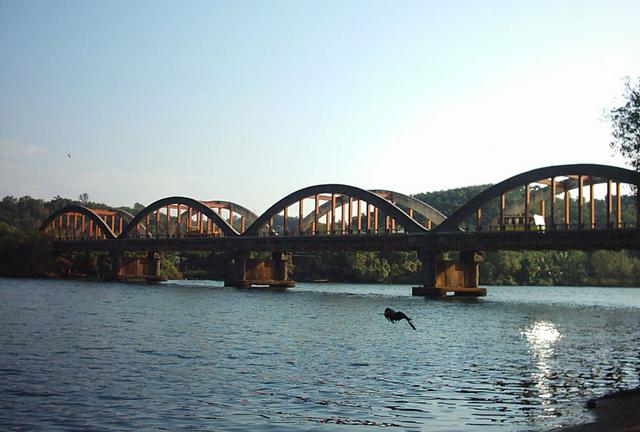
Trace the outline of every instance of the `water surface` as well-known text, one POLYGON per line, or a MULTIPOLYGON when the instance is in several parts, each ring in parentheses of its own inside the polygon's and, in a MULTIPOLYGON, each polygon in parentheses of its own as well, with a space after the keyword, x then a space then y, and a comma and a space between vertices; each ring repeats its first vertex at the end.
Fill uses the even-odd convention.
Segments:
POLYGON ((631 288, 489 287, 488 297, 477 301, 436 301, 410 296, 410 286, 326 284, 301 284, 286 292, 223 288, 219 282, 185 281, 156 285, 0 279, 0 430, 244 430, 374 430, 384 426, 400 430, 448 431, 495 430, 541 430, 588 419, 582 405, 586 399, 617 389, 640 385, 640 290, 631 288), (390 325, 381 314, 387 306, 413 317, 417 332, 403 322, 390 325))

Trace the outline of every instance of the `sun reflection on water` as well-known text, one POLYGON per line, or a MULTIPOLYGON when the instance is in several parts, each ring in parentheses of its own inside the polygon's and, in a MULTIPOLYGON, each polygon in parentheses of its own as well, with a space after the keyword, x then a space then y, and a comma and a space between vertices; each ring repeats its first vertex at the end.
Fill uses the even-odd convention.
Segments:
POLYGON ((555 403, 553 390, 554 390, 551 380, 553 374, 551 362, 554 355, 554 344, 562 338, 561 334, 552 322, 544 321, 538 321, 521 332, 528 342, 537 361, 537 370, 533 375, 534 381, 543 405, 550 405, 555 403))
POLYGON ((550 349, 552 349, 553 344, 557 341, 562 338, 562 336, 553 323, 546 321, 539 321, 522 332, 533 349, 537 353, 550 349))

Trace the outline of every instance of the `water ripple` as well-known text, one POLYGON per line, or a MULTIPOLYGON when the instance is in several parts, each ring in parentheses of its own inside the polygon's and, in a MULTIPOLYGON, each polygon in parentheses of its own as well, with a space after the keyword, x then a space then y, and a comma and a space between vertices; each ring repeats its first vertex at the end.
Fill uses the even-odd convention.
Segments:
POLYGON ((492 288, 486 300, 470 302, 433 302, 409 296, 410 287, 325 284, 302 284, 286 293, 235 290, 202 281, 192 286, 184 282, 156 286, 0 279, 0 427, 11 430, 278 430, 345 430, 390 427, 402 430, 469 431, 488 428, 498 431, 546 429, 582 419, 581 401, 614 389, 639 385, 640 290, 539 288, 492 288), (388 305, 411 316, 419 331, 390 325, 380 315, 388 305))

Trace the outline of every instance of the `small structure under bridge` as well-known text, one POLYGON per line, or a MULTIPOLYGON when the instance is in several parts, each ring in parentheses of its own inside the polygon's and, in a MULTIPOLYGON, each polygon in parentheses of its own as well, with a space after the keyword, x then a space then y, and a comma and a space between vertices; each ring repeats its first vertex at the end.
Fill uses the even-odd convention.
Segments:
POLYGON ((487 290, 479 286, 479 265, 485 251, 506 250, 554 250, 637 249, 640 245, 640 201, 637 190, 640 185, 640 174, 623 168, 591 164, 576 164, 545 167, 519 174, 486 189, 448 216, 416 198, 386 190, 366 190, 349 185, 327 184, 308 187, 289 194, 258 216, 239 204, 220 200, 199 200, 178 196, 163 198, 151 204, 134 216, 120 211, 71 206, 60 209, 43 222, 41 229, 51 236, 56 253, 81 252, 107 252, 110 257, 110 277, 121 278, 134 274, 151 280, 158 279, 160 254, 165 251, 202 251, 231 253, 236 257, 234 274, 229 274, 225 284, 240 287, 263 286, 287 287, 295 285, 289 278, 288 264, 293 253, 314 253, 324 251, 417 251, 421 262, 421 285, 412 289, 415 295, 444 296, 483 296, 487 290), (145 258, 137 261, 127 258, 130 252, 145 253, 145 258), (268 252, 271 258, 251 259, 253 252, 268 252), (521 224, 513 224, 513 213, 521 216, 521 224), (541 218, 544 223, 531 223, 541 218))

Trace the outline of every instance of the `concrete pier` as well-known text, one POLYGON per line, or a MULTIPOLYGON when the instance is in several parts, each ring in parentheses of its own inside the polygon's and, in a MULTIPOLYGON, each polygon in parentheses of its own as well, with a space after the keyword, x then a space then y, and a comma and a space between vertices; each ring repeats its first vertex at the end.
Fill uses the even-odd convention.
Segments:
POLYGON ((477 297, 486 295, 486 288, 479 288, 479 264, 484 258, 482 252, 472 251, 464 251, 455 256, 444 253, 435 253, 425 252, 421 253, 421 259, 423 282, 423 286, 412 287, 412 295, 419 296, 437 297, 456 296, 477 297))
POLYGON ((248 254, 240 254, 237 260, 237 273, 235 277, 224 281, 225 286, 241 288, 257 288, 261 287, 278 288, 287 288, 295 286, 295 282, 288 279, 288 268, 289 256, 283 252, 272 252, 272 259, 250 259, 248 254))

